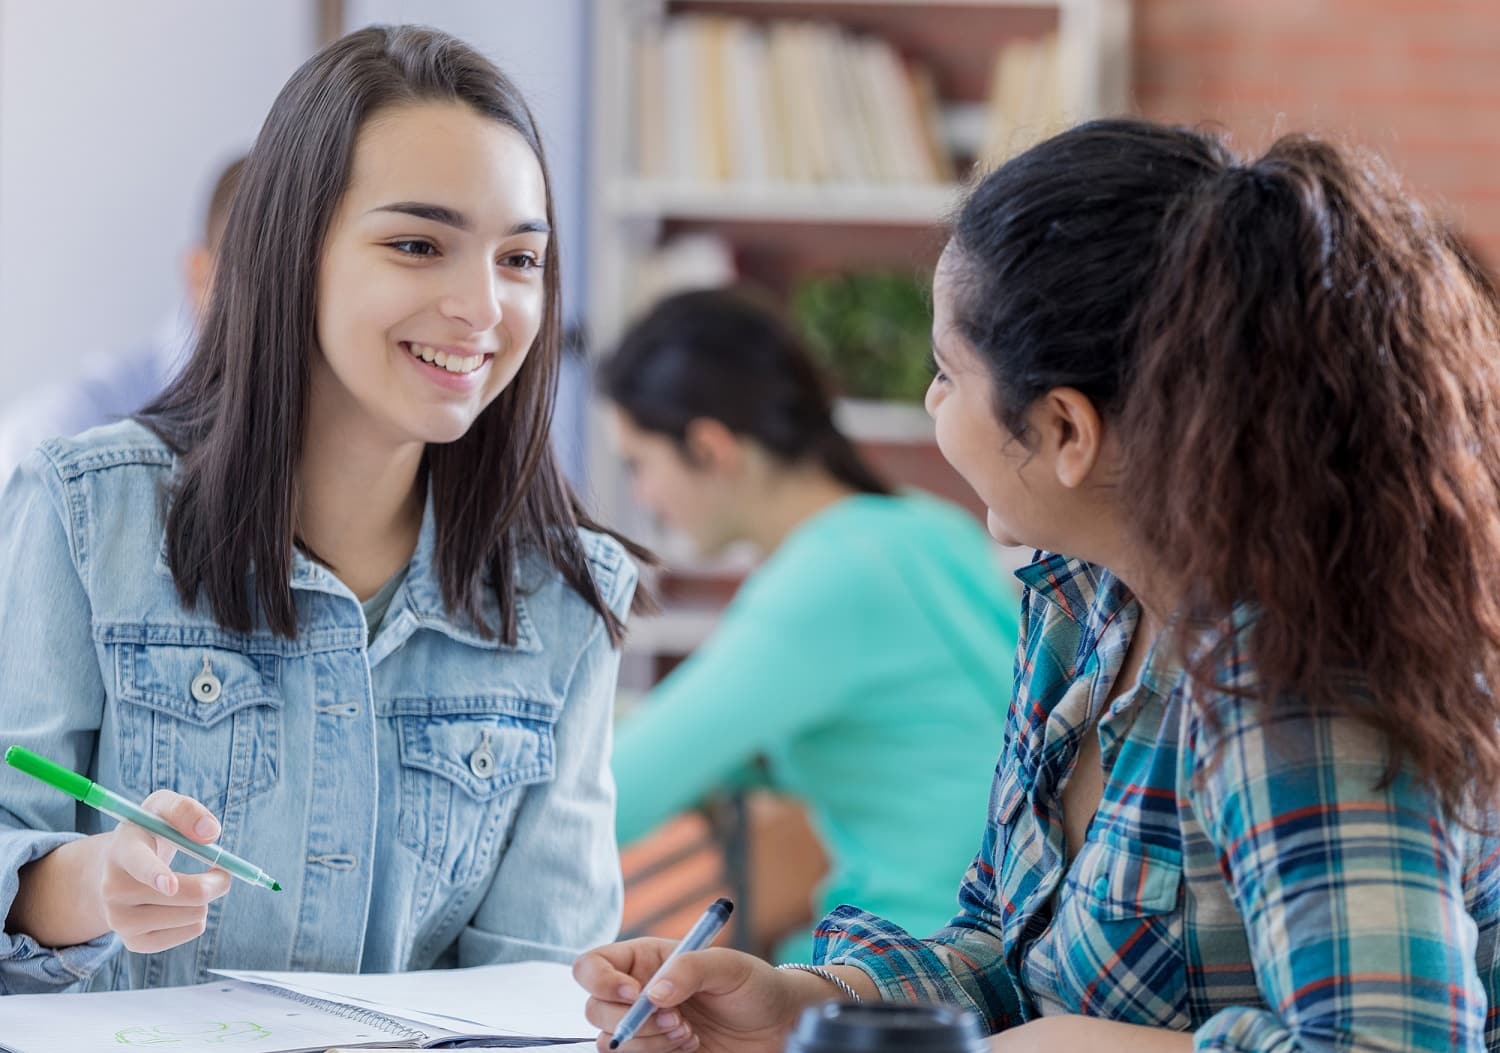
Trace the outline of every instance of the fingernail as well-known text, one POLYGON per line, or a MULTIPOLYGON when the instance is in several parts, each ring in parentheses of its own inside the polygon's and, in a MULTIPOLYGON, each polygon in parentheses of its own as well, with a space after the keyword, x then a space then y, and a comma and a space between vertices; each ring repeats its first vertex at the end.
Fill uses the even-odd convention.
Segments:
POLYGON ((217 835, 219 828, 218 822, 212 817, 204 816, 198 820, 194 827, 194 834, 201 839, 208 839, 217 835))
POLYGON ((671 997, 675 992, 675 985, 669 980, 660 980, 653 984, 650 988, 648 992, 653 999, 659 1001, 671 997))
POLYGON ((618 992, 622 1000, 629 1002, 634 1000, 638 993, 636 987, 632 984, 625 983, 618 988, 618 992))
POLYGON ((164 895, 171 895, 171 879, 165 874, 159 874, 156 878, 154 883, 157 891, 164 895))
POLYGON ((681 1021, 677 1014, 671 1011, 662 1011, 657 1013, 656 1018, 658 1026, 665 1030, 675 1029, 681 1021))
POLYGON ((669 1040, 676 1042, 685 1039, 690 1033, 688 1028, 684 1025, 668 1032, 666 1036, 669 1040))

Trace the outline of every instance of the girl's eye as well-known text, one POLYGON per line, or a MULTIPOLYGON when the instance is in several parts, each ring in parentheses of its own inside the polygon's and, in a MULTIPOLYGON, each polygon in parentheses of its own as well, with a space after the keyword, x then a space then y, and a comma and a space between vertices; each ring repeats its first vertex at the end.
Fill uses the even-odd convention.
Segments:
POLYGON ((503 258, 502 263, 508 266, 523 270, 544 268, 544 261, 530 252, 512 254, 503 258))
POLYGON ((417 257, 425 257, 435 255, 437 251, 435 246, 430 242, 420 239, 405 239, 388 244, 402 255, 417 257))
POLYGON ((928 362, 928 367, 934 378, 939 384, 946 384, 949 378, 939 365, 934 354, 929 353, 928 362))

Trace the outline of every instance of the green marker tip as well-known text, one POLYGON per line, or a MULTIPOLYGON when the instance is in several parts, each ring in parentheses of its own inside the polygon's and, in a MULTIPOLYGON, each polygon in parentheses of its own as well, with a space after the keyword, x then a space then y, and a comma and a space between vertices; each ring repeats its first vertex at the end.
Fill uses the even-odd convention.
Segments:
POLYGON ((282 886, 277 882, 273 881, 271 888, 272 891, 282 891, 282 886))

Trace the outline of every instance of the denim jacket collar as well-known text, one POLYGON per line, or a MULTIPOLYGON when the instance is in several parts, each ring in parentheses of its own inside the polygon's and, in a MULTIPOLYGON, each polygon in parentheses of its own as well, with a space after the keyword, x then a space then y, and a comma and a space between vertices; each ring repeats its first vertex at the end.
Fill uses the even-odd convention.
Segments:
MULTIPOLYGON (((487 638, 465 617, 454 618, 447 612, 435 563, 436 527, 432 498, 428 493, 418 540, 406 579, 394 598, 387 614, 387 624, 393 623, 404 614, 411 616, 411 629, 426 628, 439 632, 458 642, 481 649, 539 653, 543 645, 519 588, 515 593, 517 637, 514 647, 503 644, 498 637, 487 638)), ((350 590, 329 569, 294 549, 290 584, 292 588, 354 598, 350 590)), ((171 577, 166 533, 163 529, 155 566, 157 573, 171 577)), ((481 608, 491 626, 499 627, 499 607, 492 592, 484 597, 481 608)))
MULTIPOLYGON (((393 601, 388 617, 403 608, 414 616, 419 626, 438 631, 457 641, 482 649, 508 649, 526 653, 542 651, 542 642, 528 613, 524 597, 519 586, 515 593, 517 636, 514 647, 503 645, 497 636, 490 638, 483 636, 467 618, 453 619, 446 609, 435 559, 435 514, 429 492, 418 542, 406 581, 393 601)), ((481 607, 487 622, 498 631, 500 620, 499 607, 492 590, 486 589, 481 607)), ((317 568, 327 575, 326 568, 317 568)))

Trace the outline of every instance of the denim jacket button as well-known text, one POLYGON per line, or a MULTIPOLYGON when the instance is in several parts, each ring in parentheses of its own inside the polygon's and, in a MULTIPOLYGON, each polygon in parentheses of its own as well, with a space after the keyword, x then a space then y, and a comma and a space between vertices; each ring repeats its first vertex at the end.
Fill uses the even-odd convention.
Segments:
POLYGON ((203 659, 203 669, 193 680, 191 684, 191 694, 195 701, 205 704, 212 704, 220 699, 222 691, 222 685, 219 679, 213 674, 207 655, 203 659))
POLYGON ((495 768, 495 759, 493 753, 483 748, 475 751, 470 758, 470 769, 475 776, 487 779, 493 775, 495 768))

